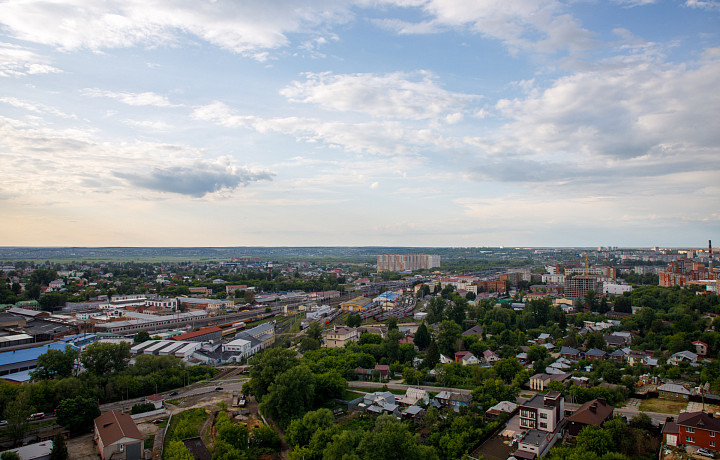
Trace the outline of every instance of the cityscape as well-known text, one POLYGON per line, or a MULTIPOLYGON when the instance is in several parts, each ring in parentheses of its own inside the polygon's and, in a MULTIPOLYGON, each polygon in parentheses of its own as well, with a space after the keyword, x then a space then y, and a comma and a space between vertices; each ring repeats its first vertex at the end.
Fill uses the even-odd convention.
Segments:
POLYGON ((0 0, 0 460, 694 460, 720 457, 720 90, 720 0, 152 0, 0 0))
POLYGON ((62 449, 69 458, 346 458, 374 458, 385 443, 402 446, 401 458, 455 459, 612 458, 684 458, 715 455, 715 433, 720 431, 720 318, 720 271, 711 240, 705 248, 426 248, 427 253, 411 248, 250 248, 1 248, 0 333, 1 444, 20 458, 40 458, 62 449))

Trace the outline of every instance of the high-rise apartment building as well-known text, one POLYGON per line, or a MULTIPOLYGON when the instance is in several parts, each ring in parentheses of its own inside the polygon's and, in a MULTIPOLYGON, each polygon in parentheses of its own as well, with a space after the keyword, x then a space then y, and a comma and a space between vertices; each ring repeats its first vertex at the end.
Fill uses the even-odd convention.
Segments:
POLYGON ((377 263, 378 271, 411 271, 416 270, 429 269, 440 266, 440 261, 441 257, 438 255, 416 254, 383 254, 377 256, 377 263))

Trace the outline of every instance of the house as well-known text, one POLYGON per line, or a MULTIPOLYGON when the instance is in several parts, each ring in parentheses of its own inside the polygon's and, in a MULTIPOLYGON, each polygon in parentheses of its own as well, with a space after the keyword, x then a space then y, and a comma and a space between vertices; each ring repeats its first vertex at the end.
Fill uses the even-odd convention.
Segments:
POLYGON ((562 420, 564 415, 564 399, 560 392, 556 391, 551 391, 544 395, 539 394, 524 403, 520 405, 520 429, 537 430, 548 432, 554 432, 562 420))
POLYGON ((604 335, 603 338, 605 342, 608 347, 623 347, 628 345, 627 338, 623 337, 612 334, 608 335, 604 335))
POLYGON ((576 361, 578 360, 580 356, 580 352, 576 349, 571 347, 566 346, 562 346, 560 352, 561 356, 569 360, 576 361))
POLYGON ((612 406, 608 404, 605 399, 595 399, 584 404, 572 415, 568 419, 568 431, 570 435, 577 436, 582 429, 587 426, 600 426, 606 421, 612 419, 614 410, 612 406))
POLYGON ((383 365, 377 364, 374 369, 373 373, 377 372, 379 375, 381 379, 388 379, 390 370, 389 369, 389 365, 383 365))
POLYGON ((605 360, 607 356, 607 354, 605 351, 595 348, 588 350, 585 355, 586 360, 605 360))
POLYGON ((402 404, 406 406, 412 406, 417 404, 421 401, 426 406, 429 402, 429 394, 426 390, 419 388, 407 388, 405 395, 400 398, 399 401, 402 404))
POLYGON ((476 365, 480 362, 475 355, 468 351, 461 351, 455 353, 455 362, 458 362, 464 365, 476 365))
POLYGON ((682 362, 687 362, 693 364, 697 362, 698 355, 689 351, 682 351, 674 354, 668 359, 668 363, 674 365, 678 365, 682 362))
POLYGON ((482 326, 478 325, 476 325, 471 328, 463 332, 462 335, 463 337, 467 337, 475 335, 476 336, 481 336, 483 330, 482 326))
POLYGON ((376 392, 364 395, 361 406, 367 412, 375 414, 380 414, 384 412, 397 415, 399 406, 397 403, 395 395, 388 391, 384 392, 376 392))
POLYGON ((156 410, 162 409, 164 401, 164 397, 160 395, 156 394, 146 397, 146 399, 148 403, 152 403, 155 407, 156 410))
POLYGON ((421 407, 416 405, 412 405, 406 409, 401 413, 402 420, 409 420, 411 419, 417 421, 421 419, 424 415, 426 411, 421 407))
POLYGON ((628 348, 621 348, 614 351, 609 355, 610 359, 621 362, 624 362, 627 356, 629 355, 630 351, 628 348))
POLYGON ((339 348, 344 347, 347 343, 359 340, 359 331, 355 328, 340 326, 334 326, 332 330, 323 331, 324 341, 324 346, 331 348, 339 348))
POLYGON ((691 392, 681 385, 673 384, 666 383, 658 387, 657 390, 659 394, 659 398, 662 399, 688 401, 691 394, 691 392))
POLYGON ((698 340, 691 343, 696 347, 696 354, 699 356, 706 356, 707 352, 708 346, 707 344, 701 341, 698 340))
POLYGON ((676 422, 670 422, 666 424, 663 430, 663 436, 664 440, 668 445, 677 446, 689 445, 698 448, 710 449, 716 451, 720 450, 718 442, 720 438, 720 419, 716 418, 709 414, 701 412, 684 412, 679 414, 676 422))
POLYGON ((444 391, 439 392, 434 399, 434 402, 442 408, 448 407, 452 407, 457 413, 460 407, 468 406, 472 401, 472 396, 468 394, 456 392, 444 391))
POLYGON ((543 344, 547 343, 552 340, 552 338, 550 334, 546 333, 542 333, 538 336, 537 341, 538 344, 543 344))
POLYGON ((486 415, 491 418, 498 417, 504 413, 508 414, 512 414, 517 408, 517 404, 512 402, 506 401, 502 401, 497 404, 493 406, 486 411, 486 415))
POLYGON ((114 459, 137 460, 141 459, 143 454, 143 445, 145 437, 142 435, 129 414, 124 414, 118 411, 114 410, 97 417, 94 421, 94 439, 97 445, 99 453, 102 459, 114 459))
POLYGON ((563 382, 570 378, 573 374, 565 373, 554 373, 553 374, 543 373, 533 375, 530 379, 529 385, 532 390, 540 391, 544 391, 547 386, 550 382, 555 381, 563 382))
POLYGON ((32 444, 2 452, 13 452, 17 454, 21 460, 49 460, 53 445, 53 441, 51 440, 41 442, 32 444))
POLYGON ((488 364, 491 364, 500 360, 500 358, 497 354, 490 350, 485 350, 483 353, 483 361, 488 364))
POLYGON ((448 364, 454 362, 452 359, 447 356, 443 354, 440 354, 440 360, 439 358, 440 364, 448 364))

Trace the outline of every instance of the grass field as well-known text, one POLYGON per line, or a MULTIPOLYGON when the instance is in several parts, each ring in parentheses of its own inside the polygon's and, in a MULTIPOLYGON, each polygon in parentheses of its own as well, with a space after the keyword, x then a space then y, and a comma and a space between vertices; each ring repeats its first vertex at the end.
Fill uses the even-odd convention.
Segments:
POLYGON ((640 411, 647 412, 655 412, 671 414, 678 414, 681 409, 685 409, 687 406, 687 402, 675 401, 654 398, 642 401, 639 407, 640 411))

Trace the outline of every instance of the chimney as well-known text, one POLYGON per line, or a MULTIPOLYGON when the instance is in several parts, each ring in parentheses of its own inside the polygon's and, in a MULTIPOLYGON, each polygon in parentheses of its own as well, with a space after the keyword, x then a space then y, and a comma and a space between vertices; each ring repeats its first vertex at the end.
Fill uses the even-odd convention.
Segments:
POLYGON ((597 413, 597 402, 594 402, 589 408, 592 413, 597 413))
POLYGON ((713 267, 713 259, 712 244, 710 239, 709 242, 709 270, 712 271, 713 267))

